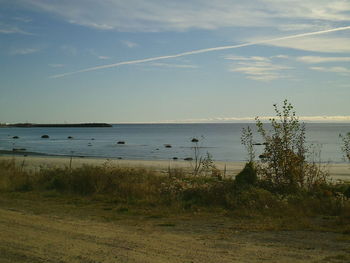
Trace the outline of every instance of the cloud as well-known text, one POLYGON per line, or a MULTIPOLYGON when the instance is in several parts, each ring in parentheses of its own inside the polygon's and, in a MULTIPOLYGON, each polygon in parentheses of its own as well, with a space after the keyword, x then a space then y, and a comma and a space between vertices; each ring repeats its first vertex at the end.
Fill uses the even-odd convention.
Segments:
MULTIPOLYGON (((268 58, 262 57, 238 57, 234 60, 238 60, 238 62, 230 64, 229 71, 233 72, 237 72, 245 74, 247 78, 260 81, 269 81, 289 77, 288 75, 284 74, 284 71, 291 69, 291 67, 275 64, 268 58)), ((232 57, 226 58, 232 60, 232 57)))
POLYGON ((98 56, 99 59, 104 60, 110 59, 110 57, 106 56, 98 56))
POLYGON ((292 69, 291 67, 278 64, 271 61, 276 58, 281 59, 288 59, 288 56, 284 55, 280 55, 267 57, 255 56, 246 57, 229 55, 224 58, 233 62, 229 65, 229 71, 233 72, 237 72, 245 74, 247 78, 259 81, 270 81, 283 78, 290 78, 289 74, 285 74, 285 71, 292 69))
POLYGON ((268 63, 270 60, 269 58, 265 57, 258 56, 254 56, 246 57, 240 56, 228 55, 230 56, 226 56, 225 59, 235 61, 251 61, 258 62, 256 61, 265 62, 267 61, 268 63))
POLYGON ((224 46, 194 50, 176 54, 142 59, 125 61, 116 63, 93 67, 88 68, 72 72, 65 73, 51 76, 50 78, 58 78, 74 74, 92 71, 109 68, 118 67, 124 65, 138 64, 148 62, 181 57, 198 54, 211 52, 224 50, 235 49, 243 47, 269 43, 276 41, 306 37, 334 32, 346 30, 350 30, 350 26, 346 26, 344 27, 340 27, 327 30, 320 31, 307 33, 297 34, 276 38, 261 40, 253 42, 244 43, 244 44, 224 46))
POLYGON ((90 27, 101 30, 111 30, 115 28, 111 25, 106 24, 102 23, 96 23, 92 22, 80 23, 77 21, 73 19, 68 21, 69 22, 73 24, 79 24, 81 25, 90 27))
POLYGON ((350 62, 350 57, 330 57, 312 56, 303 56, 301 57, 297 57, 296 60, 302 62, 310 64, 324 63, 335 62, 350 62))
MULTIPOLYGON (((211 118, 199 118, 193 119, 175 120, 171 120, 165 121, 168 123, 208 123, 212 122, 216 123, 229 122, 255 122, 256 117, 213 117, 211 118)), ((324 115, 326 116, 301 116, 300 115, 299 120, 305 122, 350 122, 350 116, 346 116, 342 115, 338 116, 330 116, 324 115)), ((259 119, 264 122, 268 121, 273 118, 276 118, 276 116, 259 116, 259 119)))
POLYGON ((330 29, 333 27, 329 24, 327 24, 321 23, 323 24, 313 23, 307 23, 309 24, 303 23, 289 23, 287 24, 282 24, 278 26, 278 29, 281 31, 304 31, 321 30, 330 29))
POLYGON ((190 68, 192 69, 197 68, 199 67, 195 65, 183 64, 177 64, 161 63, 150 63, 151 66, 159 67, 172 68, 190 68))
POLYGON ((350 70, 349 68, 341 67, 311 67, 309 68, 316 71, 327 72, 336 73, 345 76, 349 76, 350 74, 350 70))
POLYGON ((350 116, 302 116, 298 118, 302 121, 319 122, 350 122, 350 116))
POLYGON ((73 55, 73 56, 77 55, 78 51, 74 46, 68 45, 63 45, 60 47, 63 52, 68 55, 73 55))
POLYGON ((68 22, 101 30, 133 31, 144 32, 175 31, 186 31, 192 29, 202 29, 209 30, 226 27, 271 27, 283 30, 324 30, 328 25, 334 27, 337 23, 350 21, 350 2, 343 0, 295 0, 291 1, 285 0, 254 0, 248 1, 214 0, 165 1, 161 0, 150 0, 146 1, 132 0, 125 1, 113 0, 96 1, 92 0, 63 0, 59 1, 43 0, 11 0, 18 5, 28 8, 54 14, 68 22), (308 25, 314 25, 311 29, 308 25))
POLYGON ((32 19, 27 17, 14 17, 11 19, 16 20, 24 23, 28 23, 32 21, 32 19))
POLYGON ((289 56, 287 55, 280 54, 278 55, 272 56, 271 58, 285 59, 289 59, 289 56))
POLYGON ((35 53, 40 51, 40 49, 36 48, 18 48, 16 49, 12 49, 10 53, 12 55, 25 55, 35 53))
POLYGON ((50 67, 56 68, 60 68, 64 67, 64 64, 49 64, 50 67))
POLYGON ((124 43, 123 44, 129 48, 133 48, 138 46, 138 44, 134 42, 126 40, 124 40, 120 42, 124 43))
POLYGON ((33 35, 32 33, 28 32, 25 31, 16 26, 10 25, 8 25, 0 23, 0 34, 16 34, 29 35, 33 35))
POLYGON ((316 52, 337 53, 342 52, 346 52, 346 53, 350 52, 350 38, 346 37, 328 37, 314 36, 306 38, 282 39, 277 41, 266 43, 264 44, 266 45, 287 48, 316 52))
POLYGON ((97 58, 103 60, 107 60, 111 58, 108 56, 99 55, 98 52, 97 53, 94 49, 90 48, 85 50, 87 51, 86 52, 91 55, 97 58))

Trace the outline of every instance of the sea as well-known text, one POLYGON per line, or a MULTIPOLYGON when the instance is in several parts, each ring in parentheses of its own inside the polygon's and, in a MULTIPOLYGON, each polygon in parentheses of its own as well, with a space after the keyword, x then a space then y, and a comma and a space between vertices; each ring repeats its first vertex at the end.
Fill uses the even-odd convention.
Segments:
MULTIPOLYGON (((242 129, 249 126, 253 129, 255 142, 262 142, 256 131, 255 123, 202 123, 200 124, 114 124, 108 128, 90 128, 86 127, 78 128, 28 128, 8 127, 0 128, 0 153, 6 151, 13 151, 13 149, 21 149, 28 153, 59 156, 76 156, 106 158, 116 158, 140 160, 167 160, 175 158, 179 160, 193 156, 193 138, 197 138, 201 156, 209 153, 215 161, 244 161, 248 158, 245 148, 241 143, 242 129), (46 139, 41 138, 42 135, 49 135, 46 139), (18 135, 18 139, 12 138, 18 135), (119 145, 118 142, 125 142, 119 145)), ((338 134, 345 134, 350 132, 350 123, 306 123, 306 142, 316 154, 311 157, 323 162, 341 163, 345 162, 341 149, 342 142, 338 134)), ((262 152, 264 146, 256 146, 257 156, 262 152)), ((269 124, 265 124, 267 131, 271 128, 269 124)))

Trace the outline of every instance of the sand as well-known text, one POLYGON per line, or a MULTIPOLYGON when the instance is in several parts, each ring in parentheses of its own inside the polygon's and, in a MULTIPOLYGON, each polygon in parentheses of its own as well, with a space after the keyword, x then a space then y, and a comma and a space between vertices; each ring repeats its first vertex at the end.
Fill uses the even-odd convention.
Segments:
MULTIPOLYGON (((180 169, 191 170, 193 164, 191 161, 175 160, 137 160, 111 159, 99 158, 77 157, 72 158, 72 167, 79 167, 83 165, 97 165, 97 166, 106 164, 118 167, 145 168, 165 172, 170 168, 173 169, 180 169)), ((43 168, 59 168, 68 167, 70 164, 70 157, 44 156, 27 156, 25 157, 19 155, 15 156, 0 156, 0 160, 15 158, 16 162, 20 165, 22 165, 24 161, 24 166, 26 169, 35 170, 43 168)), ((323 164, 324 168, 328 171, 334 180, 339 180, 350 181, 350 165, 346 163, 330 163, 328 164, 323 164)), ((245 162, 224 162, 218 161, 214 164, 222 171, 226 171, 226 176, 235 176, 244 166, 245 162)))
MULTIPOLYGON (((94 165, 98 166, 107 164, 112 166, 119 167, 144 168, 161 171, 167 171, 169 168, 174 169, 179 169, 190 170, 192 166, 191 161, 175 160, 135 160, 113 159, 98 158, 78 157, 74 157, 72 160, 72 167, 79 167, 83 165, 94 165)), ((15 158, 18 165, 22 165, 23 160, 25 168, 33 170, 42 168, 62 168, 70 166, 70 157, 42 156, 27 156, 25 157, 16 155, 18 156, 0 156, 0 160, 4 160, 8 159, 15 158)), ((227 174, 235 174, 239 172, 244 166, 244 162, 215 162, 215 164, 220 170, 224 170, 226 166, 227 174)))

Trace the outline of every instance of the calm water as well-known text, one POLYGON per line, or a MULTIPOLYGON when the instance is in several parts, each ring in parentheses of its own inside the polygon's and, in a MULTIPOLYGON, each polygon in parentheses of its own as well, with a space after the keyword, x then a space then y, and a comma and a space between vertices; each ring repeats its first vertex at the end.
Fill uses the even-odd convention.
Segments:
MULTIPOLYGON (((191 156, 191 144, 190 140, 194 137, 198 138, 205 137, 201 140, 202 152, 210 152, 215 160, 226 161, 244 161, 246 154, 244 147, 240 143, 241 130, 248 125, 254 128, 254 124, 228 123, 226 124, 117 124, 110 128, 0 128, 0 150, 11 150, 15 148, 24 148, 28 151, 56 155, 70 155, 72 151, 74 155, 80 156, 103 157, 130 159, 153 159, 164 160, 176 157, 181 159, 191 156), (43 134, 49 135, 50 139, 40 139, 43 134), (126 145, 118 145, 116 141, 125 141, 126 145), (165 148, 164 144, 170 144, 173 148, 165 148), (19 139, 12 139, 13 136, 19 136, 19 139), (66 139, 71 135, 74 139, 66 139)), ((338 134, 350 132, 350 124, 306 124, 308 142, 321 147, 322 161, 343 162, 340 148, 341 144, 338 134)))

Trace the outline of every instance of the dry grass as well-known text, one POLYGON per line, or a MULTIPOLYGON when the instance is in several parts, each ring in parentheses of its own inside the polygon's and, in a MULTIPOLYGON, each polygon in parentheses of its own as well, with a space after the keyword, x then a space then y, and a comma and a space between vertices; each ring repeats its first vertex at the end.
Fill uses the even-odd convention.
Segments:
POLYGON ((32 209, 40 209, 42 204, 42 211, 54 206, 56 210, 60 207, 83 207, 107 218, 113 219, 111 211, 121 214, 128 214, 133 213, 151 216, 157 215, 185 213, 218 213, 231 217, 249 219, 262 222, 258 224, 260 228, 265 229, 312 228, 313 226, 329 228, 342 232, 350 232, 350 201, 344 194, 349 189, 349 185, 323 185, 311 192, 303 191, 288 195, 282 195, 272 192, 265 188, 263 182, 256 182, 252 185, 237 184, 233 179, 221 179, 214 177, 191 177, 181 170, 170 170, 167 176, 150 170, 112 167, 107 163, 102 166, 85 166, 73 169, 44 169, 34 172, 25 171, 12 160, 0 162, 0 194, 7 200, 24 199, 26 203, 33 199, 32 209))

